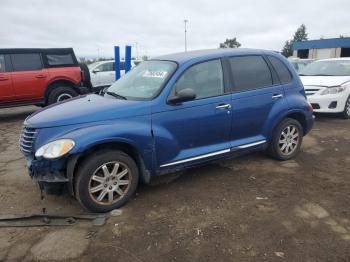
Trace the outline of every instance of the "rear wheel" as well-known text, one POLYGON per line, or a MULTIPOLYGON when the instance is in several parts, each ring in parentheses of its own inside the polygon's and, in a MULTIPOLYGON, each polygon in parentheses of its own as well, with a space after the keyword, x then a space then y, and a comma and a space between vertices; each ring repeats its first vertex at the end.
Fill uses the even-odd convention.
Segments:
POLYGON ((86 159, 79 167, 75 184, 75 188, 76 196, 80 203, 87 209, 94 212, 106 212, 120 207, 126 203, 134 194, 138 185, 139 175, 137 166, 134 160, 129 156, 123 152, 114 150, 103 150, 95 153, 86 159))
POLYGON ((342 114, 345 119, 349 119, 350 117, 350 96, 349 96, 345 105, 345 106, 344 110, 342 114))
POLYGON ((49 94, 48 99, 48 105, 50 105, 59 102, 69 99, 78 95, 78 94, 72 87, 64 85, 63 85, 55 87, 49 94))
POLYGON ((303 129, 301 125, 296 119, 286 118, 278 125, 274 132, 273 137, 268 149, 268 153, 274 158, 280 160, 288 160, 292 158, 299 152, 303 137, 303 129))

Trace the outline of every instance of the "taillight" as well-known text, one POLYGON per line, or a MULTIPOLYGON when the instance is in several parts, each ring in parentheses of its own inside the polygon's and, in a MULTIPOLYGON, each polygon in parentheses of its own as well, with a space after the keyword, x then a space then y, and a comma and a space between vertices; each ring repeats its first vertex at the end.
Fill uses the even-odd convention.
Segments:
POLYGON ((308 101, 307 100, 308 106, 308 111, 312 113, 313 112, 313 108, 310 102, 308 101))
POLYGON ((82 81, 83 81, 87 80, 85 79, 85 75, 84 71, 81 71, 81 75, 82 81))

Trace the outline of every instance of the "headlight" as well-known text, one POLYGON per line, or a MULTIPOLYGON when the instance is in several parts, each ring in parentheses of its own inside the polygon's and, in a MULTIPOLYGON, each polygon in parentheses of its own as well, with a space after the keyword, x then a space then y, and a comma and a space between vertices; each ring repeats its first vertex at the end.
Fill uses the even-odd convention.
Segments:
POLYGON ((326 88, 326 89, 322 91, 320 95, 336 94, 337 93, 343 92, 346 88, 347 86, 345 85, 341 85, 343 86, 338 86, 326 88))
POLYGON ((41 147, 36 151, 35 156, 38 157, 43 157, 48 159, 52 159, 60 157, 66 154, 67 153, 74 147, 75 143, 73 140, 69 139, 61 139, 49 143, 41 147))

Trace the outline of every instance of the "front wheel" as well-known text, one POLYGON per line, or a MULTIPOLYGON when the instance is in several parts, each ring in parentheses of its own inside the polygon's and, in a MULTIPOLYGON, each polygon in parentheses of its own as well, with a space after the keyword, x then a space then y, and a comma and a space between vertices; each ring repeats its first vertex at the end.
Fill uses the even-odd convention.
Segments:
POLYGON ((274 158, 280 160, 288 160, 292 158, 299 152, 301 145, 303 137, 303 129, 301 125, 296 119, 286 118, 279 124, 275 130, 270 144, 268 149, 268 153, 274 158))
POLYGON ((345 119, 349 119, 350 117, 350 96, 349 96, 345 105, 345 106, 344 110, 342 114, 345 119))
POLYGON ((105 150, 96 152, 86 159, 79 167, 75 183, 75 189, 76 197, 81 204, 87 209, 93 212, 106 212, 120 207, 126 203, 134 194, 138 185, 139 175, 137 166, 134 160, 129 156, 121 151, 111 150, 105 150))

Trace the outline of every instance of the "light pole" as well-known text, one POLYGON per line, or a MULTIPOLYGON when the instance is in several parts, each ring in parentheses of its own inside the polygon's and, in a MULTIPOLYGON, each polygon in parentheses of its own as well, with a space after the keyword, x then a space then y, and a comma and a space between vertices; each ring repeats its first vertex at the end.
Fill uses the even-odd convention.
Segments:
POLYGON ((185 52, 187 52, 187 23, 190 22, 186 19, 184 20, 185 32, 184 30, 185 36, 185 52))

